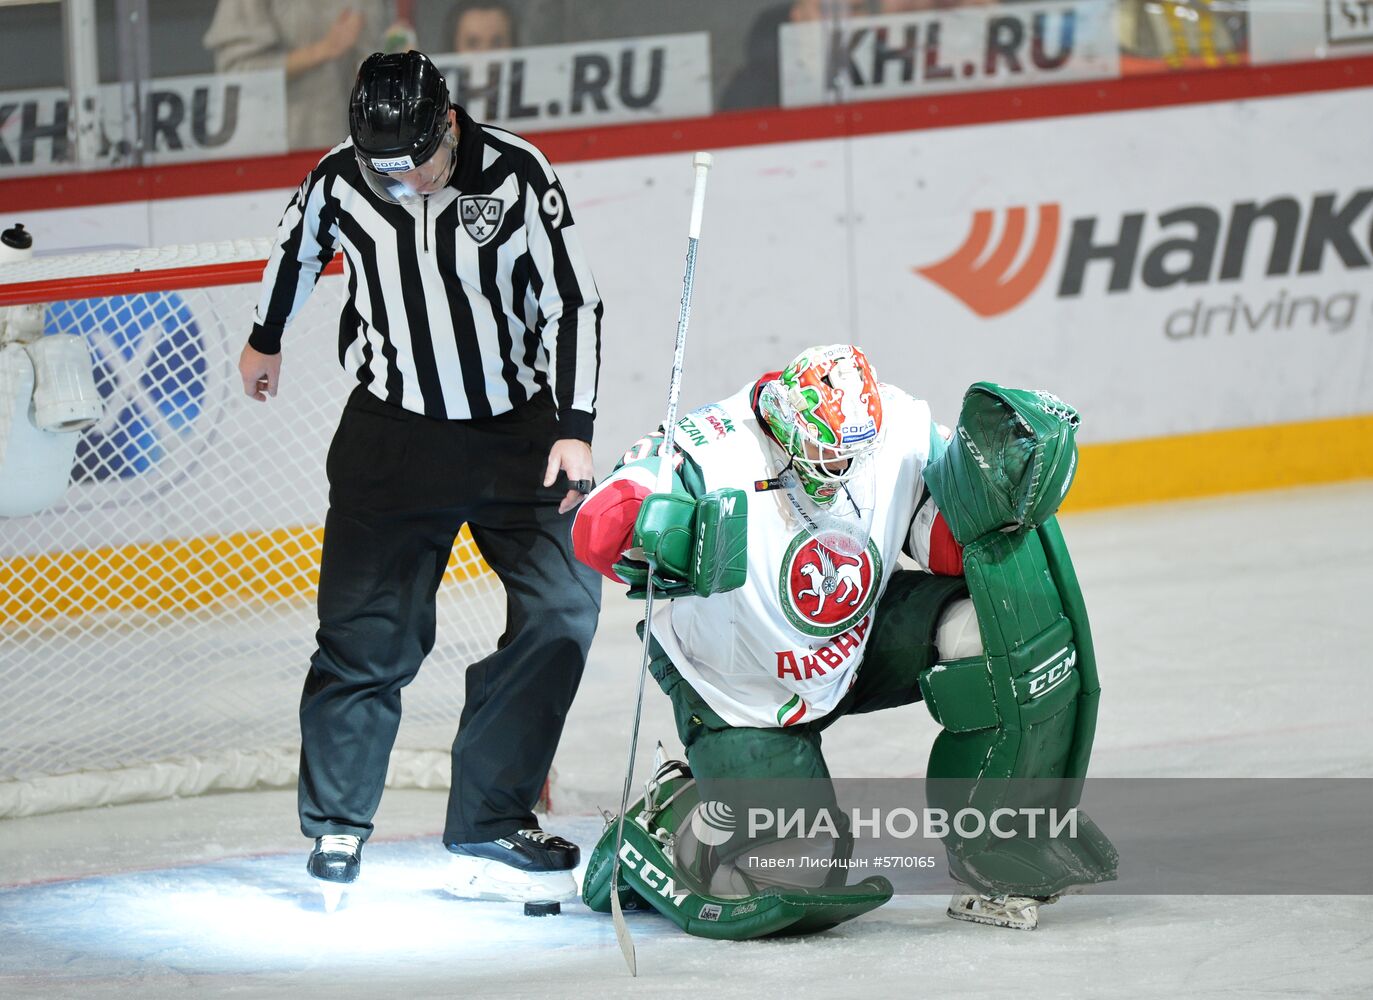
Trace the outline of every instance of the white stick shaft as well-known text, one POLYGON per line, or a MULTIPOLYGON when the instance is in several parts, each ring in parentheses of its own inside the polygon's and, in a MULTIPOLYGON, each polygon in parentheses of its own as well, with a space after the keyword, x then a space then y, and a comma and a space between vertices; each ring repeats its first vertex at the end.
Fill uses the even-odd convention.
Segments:
POLYGON ((695 177, 693 199, 688 234, 690 239, 694 240, 699 239, 703 215, 707 176, 709 170, 713 162, 711 154, 699 151, 693 158, 695 177))
POLYGON ((679 312, 673 365, 670 379, 667 410, 664 425, 665 438, 662 448, 655 492, 669 492, 671 488, 672 454, 675 435, 677 412, 690 312, 699 237, 703 216, 707 177, 712 161, 710 153, 701 152, 696 154, 693 160, 695 174, 687 254, 679 312))

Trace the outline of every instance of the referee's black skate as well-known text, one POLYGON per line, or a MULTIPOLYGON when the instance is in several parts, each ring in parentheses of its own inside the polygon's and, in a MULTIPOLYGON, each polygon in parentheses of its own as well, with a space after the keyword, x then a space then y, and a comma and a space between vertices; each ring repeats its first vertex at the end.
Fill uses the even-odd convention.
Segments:
POLYGON ((357 835, 324 835, 315 839, 315 845, 307 861, 307 872, 321 883, 320 888, 326 912, 332 912, 337 907, 345 887, 355 881, 360 873, 361 840, 357 835))
POLYGON ((559 901, 572 898, 578 893, 573 871, 580 862, 580 850, 574 843, 536 828, 523 829, 491 841, 476 843, 447 843, 446 847, 454 856, 449 888, 453 894, 466 898, 512 901, 559 901))

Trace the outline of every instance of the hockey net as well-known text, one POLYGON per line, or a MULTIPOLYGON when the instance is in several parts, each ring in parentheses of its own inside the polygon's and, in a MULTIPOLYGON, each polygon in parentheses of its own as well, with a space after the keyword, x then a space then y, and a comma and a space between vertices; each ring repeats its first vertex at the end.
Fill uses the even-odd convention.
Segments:
MULTIPOLYGON (((244 397, 236 360, 249 329, 268 242, 242 242, 49 258, 0 267, 0 306, 46 303, 45 332, 79 333, 90 348, 105 416, 80 439, 71 485, 60 504, 30 516, 0 519, 0 817, 219 790, 294 785, 299 744, 297 706, 317 624, 314 601, 327 491, 324 463, 338 415, 353 383, 337 362, 337 322, 347 283, 336 266, 327 272, 287 334, 280 393, 263 405, 244 397)), ((504 619, 504 596, 464 530, 458 537, 439 598, 437 646, 409 690, 388 783, 441 788, 448 783, 449 748, 462 708, 464 667, 492 649, 504 619)))

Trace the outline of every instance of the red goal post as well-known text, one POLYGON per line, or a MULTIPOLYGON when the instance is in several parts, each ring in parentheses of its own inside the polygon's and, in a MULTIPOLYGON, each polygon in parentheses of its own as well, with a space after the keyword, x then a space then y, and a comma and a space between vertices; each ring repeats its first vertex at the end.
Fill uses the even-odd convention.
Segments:
MULTIPOLYGON (((286 335, 280 395, 262 405, 243 396, 236 361, 248 332, 270 243, 260 240, 48 257, 0 266, 0 308, 44 304, 46 332, 78 333, 90 348, 105 415, 79 441, 71 484, 59 504, 30 516, 0 518, 0 761, 0 817, 225 789, 293 785, 299 742, 296 708, 317 625, 313 603, 327 491, 323 465, 339 412, 352 384, 338 362, 337 321, 347 284, 336 259, 286 335)), ((388 782, 413 787, 444 787, 448 780, 449 749, 463 702, 464 667, 493 648, 504 619, 504 597, 465 532, 458 537, 439 601, 438 645, 406 695, 406 709, 388 782)))

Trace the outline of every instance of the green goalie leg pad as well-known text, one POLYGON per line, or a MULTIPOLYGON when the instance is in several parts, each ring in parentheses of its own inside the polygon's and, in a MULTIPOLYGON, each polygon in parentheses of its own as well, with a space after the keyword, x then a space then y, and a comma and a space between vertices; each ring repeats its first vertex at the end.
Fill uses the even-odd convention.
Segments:
POLYGON ((1038 529, 1049 570, 1062 601, 1064 614, 1072 624, 1078 652, 1077 670, 1079 677, 1078 703, 1073 745, 1065 769, 1065 776, 1071 784, 1065 789, 1064 804, 1075 806, 1080 799, 1082 784, 1087 772, 1095 731, 1100 690, 1090 626, 1079 584, 1056 518, 1051 518, 1038 529))
MULTIPOLYGON (((964 548, 965 575, 977 613, 984 646, 984 656, 938 664, 921 674, 920 683, 926 706, 945 729, 936 739, 927 771, 931 803, 951 813, 969 805, 988 817, 995 809, 1055 809, 1064 814, 1078 805, 1094 734, 1099 688, 1085 608, 1055 519, 1035 529, 986 535, 964 548)), ((946 841, 953 875, 982 892, 1048 897, 1071 887, 1115 878, 1117 854, 1107 837, 1080 811, 1073 826, 1061 826, 1059 836, 1048 836, 1047 814, 1039 820, 1032 838, 1024 815, 1015 822, 1016 838, 995 838, 989 828, 977 837, 950 836, 946 841)))
MULTIPOLYGON (((891 899, 892 887, 884 878, 872 876, 855 885, 805 888, 758 884, 735 869, 729 881, 734 884, 728 895, 709 891, 714 853, 690 836, 691 816, 699 800, 692 777, 683 771, 679 776, 650 783, 650 795, 636 802, 626 814, 620 857, 619 877, 622 906, 647 904, 691 935, 716 939, 743 940, 775 935, 817 933, 874 909, 891 899), (674 855, 680 850, 691 857, 678 864, 674 855)), ((583 900, 594 912, 609 912, 617 823, 611 820, 591 853, 583 884, 583 900)))

